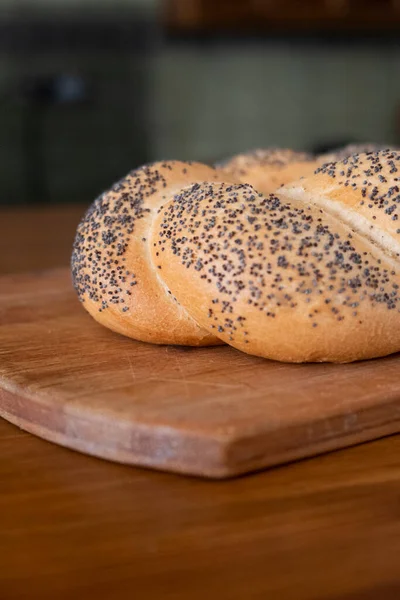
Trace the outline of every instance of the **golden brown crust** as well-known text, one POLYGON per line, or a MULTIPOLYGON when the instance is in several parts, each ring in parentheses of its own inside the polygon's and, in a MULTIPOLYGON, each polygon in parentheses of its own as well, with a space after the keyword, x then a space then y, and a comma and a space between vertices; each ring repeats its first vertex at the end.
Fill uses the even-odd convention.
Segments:
POLYGON ((186 190, 165 205, 154 223, 152 238, 152 255, 163 279, 178 301, 182 303, 202 326, 233 346, 248 353, 288 362, 322 361, 345 362, 384 355, 400 350, 400 324, 399 269, 392 259, 347 226, 315 206, 308 206, 299 200, 273 196, 267 198, 257 194, 250 185, 229 185, 223 183, 198 185, 186 190))
POLYGON ((279 149, 272 148, 268 149, 259 149, 246 153, 235 156, 217 167, 224 173, 243 183, 249 183, 259 191, 265 194, 273 193, 282 185, 291 181, 295 180, 304 175, 310 174, 316 169, 318 165, 312 155, 304 152, 299 152, 288 149, 279 149))
POLYGON ((152 164, 133 171, 96 200, 89 209, 78 228, 75 240, 72 261, 73 281, 79 297, 87 311, 100 323, 117 332, 139 340, 161 344, 210 345, 221 343, 217 337, 200 327, 182 306, 173 301, 157 275, 149 259, 148 238, 154 214, 161 205, 187 186, 199 181, 220 181, 222 176, 214 169, 201 164, 170 161, 152 164))

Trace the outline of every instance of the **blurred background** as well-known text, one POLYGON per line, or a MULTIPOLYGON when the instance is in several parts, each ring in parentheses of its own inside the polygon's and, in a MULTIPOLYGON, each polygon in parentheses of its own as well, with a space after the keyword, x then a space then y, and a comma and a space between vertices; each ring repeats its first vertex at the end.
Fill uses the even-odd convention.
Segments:
POLYGON ((254 147, 277 146, 320 151, 351 142, 400 143, 400 0, 0 0, 0 162, 0 203, 8 206, 77 203, 87 203, 126 172, 142 163, 162 158, 194 159, 211 162, 254 147))

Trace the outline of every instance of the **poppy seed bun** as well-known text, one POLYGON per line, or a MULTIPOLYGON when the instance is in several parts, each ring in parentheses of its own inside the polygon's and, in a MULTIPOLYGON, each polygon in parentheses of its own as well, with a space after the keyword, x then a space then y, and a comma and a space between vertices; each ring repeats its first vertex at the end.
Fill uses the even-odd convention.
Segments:
POLYGON ((74 286, 85 308, 98 322, 119 333, 139 340, 161 344, 178 344, 198 346, 220 344, 220 340, 210 332, 201 328, 185 309, 174 301, 159 278, 150 260, 148 240, 153 218, 159 206, 193 183, 203 181, 220 181, 222 176, 214 169, 201 164, 171 161, 152 164, 133 171, 96 200, 89 209, 77 230, 72 257, 72 270, 74 286))
MULTIPOLYGON (((321 165, 330 162, 334 162, 341 161, 349 157, 354 154, 358 154, 363 153, 379 151, 383 150, 388 149, 388 146, 371 143, 365 143, 363 144, 350 144, 344 147, 340 148, 328 153, 320 154, 317 158, 317 162, 321 165)), ((394 148, 390 148, 391 150, 396 149, 394 148)))
MULTIPOLYGON (((309 205, 296 197, 275 196, 265 197, 257 193, 252 186, 209 183, 189 187, 163 206, 153 224, 151 249, 153 261, 161 277, 179 303, 185 307, 199 324, 229 344, 247 353, 288 362, 324 361, 345 362, 385 355, 400 350, 400 307, 399 290, 400 280, 398 263, 384 247, 378 247, 335 215, 331 215, 316 204, 309 205)), ((322 172, 314 177, 325 177, 322 187, 338 185, 335 178, 322 172)), ((343 197, 352 189, 343 185, 343 197)), ((362 198, 362 186, 357 194, 362 198)))
POLYGON ((296 198, 304 203, 313 204, 340 220, 382 249, 385 253, 393 256, 398 261, 400 257, 400 152, 385 150, 353 155, 339 162, 326 164, 321 167, 311 176, 289 184, 280 191, 289 198, 296 198))
POLYGON ((217 166, 218 169, 242 183, 250 183, 257 191, 267 194, 275 192, 281 185, 297 179, 304 175, 312 174, 318 165, 312 155, 287 149, 260 149, 235 156, 226 162, 217 166))

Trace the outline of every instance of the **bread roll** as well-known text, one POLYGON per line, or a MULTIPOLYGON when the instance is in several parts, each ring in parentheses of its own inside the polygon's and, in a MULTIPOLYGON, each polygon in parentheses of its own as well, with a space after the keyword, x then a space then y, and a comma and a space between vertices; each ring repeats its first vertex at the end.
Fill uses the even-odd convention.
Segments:
POLYGON ((296 152, 292 150, 284 149, 260 149, 235 156, 217 167, 224 173, 243 183, 249 183, 258 191, 267 194, 275 192, 280 186, 288 182, 295 180, 304 175, 310 174, 316 169, 318 165, 312 155, 302 152, 296 152))
POLYGON ((174 301, 159 278, 150 260, 148 239, 154 216, 159 206, 190 185, 196 182, 221 180, 221 175, 214 169, 201 164, 170 161, 142 167, 132 172, 94 202, 78 227, 72 258, 72 269, 74 286, 85 308, 98 322, 119 333, 139 340, 161 344, 180 344, 198 346, 218 344, 222 342, 213 333, 203 329, 188 313, 185 308, 174 301))
POLYGON ((72 260, 74 284, 85 307, 99 322, 114 330, 137 339, 159 343, 201 345, 225 342, 247 353, 288 362, 324 361, 345 362, 381 356, 400 350, 400 152, 386 150, 354 155, 339 162, 325 164, 312 175, 282 187, 278 193, 266 197, 249 184, 226 181, 230 176, 199 164, 172 162, 150 165, 134 171, 94 202, 78 229, 72 260))
POLYGON ((180 304, 186 308, 197 322, 229 344, 251 354, 288 362, 324 361, 345 362, 381 356, 400 350, 399 253, 399 234, 396 230, 397 208, 400 195, 396 181, 400 172, 400 155, 386 152, 359 156, 322 168, 320 172, 295 186, 288 186, 282 195, 266 197, 256 192, 252 186, 221 183, 194 185, 164 204, 154 223, 151 248, 153 261, 166 285, 180 304))
MULTIPOLYGON (((334 162, 341 161, 349 157, 354 154, 358 154, 363 153, 379 151, 383 150, 388 149, 388 145, 382 145, 371 143, 365 143, 361 144, 350 144, 344 147, 340 148, 328 153, 321 154, 317 157, 318 167, 328 162, 334 162)), ((392 147, 390 149, 394 150, 396 148, 392 147)))
POLYGON ((384 150, 380 151, 353 155, 339 162, 326 164, 321 167, 310 177, 288 184, 280 192, 287 197, 294 198, 306 204, 313 204, 359 233, 377 247, 397 261, 400 256, 400 152, 384 150))

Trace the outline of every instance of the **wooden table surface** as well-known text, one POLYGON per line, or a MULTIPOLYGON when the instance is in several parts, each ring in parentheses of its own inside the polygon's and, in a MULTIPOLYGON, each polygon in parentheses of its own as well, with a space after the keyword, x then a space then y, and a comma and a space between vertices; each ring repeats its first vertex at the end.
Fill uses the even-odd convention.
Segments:
MULTIPOLYGON (((213 482, 119 466, 81 455, 37 439, 0 419, 0 599, 76 600, 94 598, 98 600, 126 598, 161 600, 221 599, 232 600, 267 599, 292 600, 387 600, 400 598, 400 435, 236 480, 213 482)), ((74 227, 82 212, 81 206, 49 209, 0 211, 0 273, 60 266, 68 262, 74 227)))

